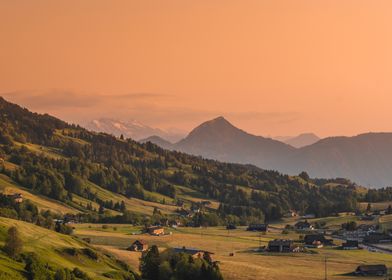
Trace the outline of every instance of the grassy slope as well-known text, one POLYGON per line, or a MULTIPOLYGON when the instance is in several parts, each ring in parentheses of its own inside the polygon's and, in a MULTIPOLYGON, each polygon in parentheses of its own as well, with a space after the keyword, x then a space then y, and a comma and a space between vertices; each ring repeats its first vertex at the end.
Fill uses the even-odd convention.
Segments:
MULTIPOLYGON (((11 226, 17 226, 21 234, 24 244, 24 252, 35 252, 43 261, 56 268, 62 267, 66 267, 70 269, 77 267, 86 272, 95 279, 108 279, 102 276, 102 273, 116 270, 120 270, 119 265, 113 260, 101 254, 99 262, 90 259, 84 255, 72 256, 65 254, 62 250, 66 248, 85 248, 87 245, 73 237, 57 233, 25 222, 4 218, 0 218, 0 246, 3 246, 7 229, 11 226)), ((22 276, 24 270, 22 264, 16 262, 6 257, 4 253, 0 252, 0 271, 15 275, 15 279, 22 276)))
POLYGON ((29 190, 22 187, 13 182, 10 178, 3 174, 0 174, 0 192, 7 194, 18 193, 22 193, 24 198, 30 200, 37 205, 40 209, 45 210, 51 210, 51 211, 63 214, 68 213, 77 213, 78 211, 58 201, 48 198, 44 196, 34 194, 29 190))

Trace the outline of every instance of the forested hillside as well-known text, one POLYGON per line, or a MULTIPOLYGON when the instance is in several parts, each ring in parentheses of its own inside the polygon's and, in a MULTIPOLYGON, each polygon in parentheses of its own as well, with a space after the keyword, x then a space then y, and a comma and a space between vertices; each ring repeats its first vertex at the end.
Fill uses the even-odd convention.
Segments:
POLYGON ((177 152, 168 151, 150 143, 141 144, 130 139, 117 138, 111 135, 92 133, 78 126, 68 124, 51 116, 32 113, 0 98, 0 172, 16 186, 29 192, 61 203, 77 210, 79 216, 91 221, 102 219, 119 222, 126 222, 142 218, 134 213, 151 215, 152 208, 157 215, 172 215, 180 208, 203 206, 204 210, 193 217, 193 223, 215 224, 230 220, 242 224, 280 219, 289 208, 304 213, 313 213, 320 217, 338 212, 356 210, 358 201, 364 198, 366 191, 347 180, 314 180, 309 178, 306 173, 292 177, 273 171, 262 170, 253 166, 223 163, 177 152), (151 212, 146 211, 141 206, 151 208, 151 212))

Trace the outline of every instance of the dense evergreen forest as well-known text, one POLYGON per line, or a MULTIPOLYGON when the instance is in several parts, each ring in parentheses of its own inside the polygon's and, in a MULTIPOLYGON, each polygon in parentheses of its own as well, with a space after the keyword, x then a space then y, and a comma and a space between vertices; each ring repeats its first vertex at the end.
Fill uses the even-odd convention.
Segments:
POLYGON ((100 204, 100 209, 93 209, 90 204, 82 210, 87 214, 99 216, 103 209, 112 209, 127 214, 112 218, 117 222, 127 222, 124 217, 134 217, 131 209, 127 209, 123 203, 110 201, 101 201, 89 187, 89 181, 112 192, 145 200, 154 200, 148 193, 159 193, 176 201, 176 197, 179 185, 203 193, 206 198, 218 201, 220 205, 218 209, 208 211, 193 218, 199 221, 204 221, 208 224, 223 223, 229 220, 242 224, 280 219, 288 210, 293 209, 303 214, 311 213, 321 217, 344 211, 355 211, 360 200, 378 201, 392 199, 392 188, 368 191, 344 179, 329 180, 319 179, 312 179, 304 172, 296 176, 283 175, 276 171, 262 170, 253 166, 223 163, 172 151, 168 151, 150 143, 141 144, 129 139, 117 138, 110 135, 93 133, 78 126, 68 124, 51 116, 36 114, 0 98, 0 160, 0 173, 6 174, 19 184, 32 191, 68 204, 72 202, 74 194, 100 204), (44 152, 34 151, 27 146, 31 144, 49 148, 59 156, 55 157, 46 156, 44 152), (18 168, 6 169, 4 162, 11 163, 18 168))

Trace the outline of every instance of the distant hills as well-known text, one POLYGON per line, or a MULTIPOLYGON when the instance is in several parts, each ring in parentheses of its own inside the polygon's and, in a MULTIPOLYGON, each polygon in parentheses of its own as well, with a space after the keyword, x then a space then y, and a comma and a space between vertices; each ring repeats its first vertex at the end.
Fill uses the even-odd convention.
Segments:
POLYGON ((108 118, 94 119, 85 126, 87 129, 98 132, 102 132, 114 135, 118 137, 122 135, 127 138, 131 138, 135 140, 139 140, 147 138, 151 136, 158 136, 169 140, 174 142, 180 140, 184 135, 178 132, 167 131, 157 128, 153 128, 147 125, 141 123, 135 120, 125 121, 108 118))
POLYGON ((277 140, 283 142, 292 146, 296 148, 301 148, 315 143, 319 141, 322 138, 320 138, 316 135, 313 133, 304 133, 294 137, 286 136, 288 137, 275 137, 273 138, 277 140))
POLYGON ((328 178, 345 177, 363 185, 380 187, 392 185, 392 133, 369 133, 351 137, 333 137, 320 140, 315 134, 303 134, 293 138, 287 139, 283 142, 250 134, 234 126, 222 116, 204 123, 192 130, 187 137, 176 143, 168 145, 163 143, 162 139, 149 139, 154 143, 168 149, 171 149, 222 161, 247 164, 252 164, 265 169, 271 169, 290 174, 297 174, 302 171, 306 171, 313 177, 328 178))

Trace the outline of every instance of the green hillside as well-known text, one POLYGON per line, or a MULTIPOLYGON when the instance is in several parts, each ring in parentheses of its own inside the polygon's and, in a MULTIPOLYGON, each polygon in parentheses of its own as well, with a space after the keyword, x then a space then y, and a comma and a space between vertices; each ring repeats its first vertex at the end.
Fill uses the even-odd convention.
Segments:
MULTIPOLYGON (((4 218, 0 218, 0 246, 3 247, 6 236, 7 229, 12 226, 16 226, 21 234, 23 242, 23 254, 33 253, 39 256, 41 262, 48 265, 53 272, 61 268, 67 268, 71 270, 76 267, 87 273, 90 278, 97 279, 107 279, 104 274, 120 274, 129 275, 123 265, 110 256, 97 252, 86 244, 73 237, 57 233, 25 222, 4 218), (87 249, 97 253, 97 257, 95 258, 83 252, 87 249)), ((23 262, 14 260, 9 258, 0 250, 0 279, 26 279, 26 271, 23 262)))
POLYGON ((0 171, 3 175, 0 185, 3 189, 22 192, 42 209, 50 208, 61 213, 68 212, 84 216, 84 221, 110 221, 111 216, 113 222, 133 222, 126 217, 137 215, 141 217, 155 213, 162 215, 174 215, 179 206, 188 209, 197 205, 202 206, 209 217, 197 216, 193 223, 210 223, 212 218, 216 224, 228 219, 244 224, 254 221, 273 221, 281 218, 287 210, 294 209, 304 214, 312 213, 318 216, 326 216, 339 212, 353 211, 358 208, 358 202, 367 195, 354 184, 347 180, 312 180, 304 173, 299 176, 287 176, 274 171, 262 170, 253 166, 223 163, 175 152, 164 150, 150 143, 141 144, 129 139, 119 139, 110 135, 93 133, 78 126, 70 125, 51 116, 32 113, 16 105, 0 99, 0 156, 4 164, 0 164, 0 171), (53 201, 59 202, 62 207, 53 207, 48 204, 53 201))

